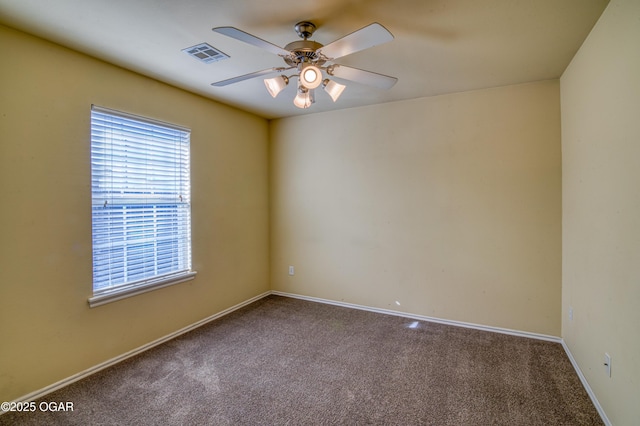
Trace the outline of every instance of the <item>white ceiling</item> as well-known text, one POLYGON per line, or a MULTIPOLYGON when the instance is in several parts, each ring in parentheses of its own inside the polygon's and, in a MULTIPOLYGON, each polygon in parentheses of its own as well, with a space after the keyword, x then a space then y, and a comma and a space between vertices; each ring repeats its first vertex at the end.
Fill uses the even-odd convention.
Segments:
POLYGON ((268 118, 275 118, 457 92, 556 78, 560 76, 607 5, 608 0, 282 0, 276 1, 255 0, 0 0, 0 23, 13 27, 212 99, 236 106, 268 118), (379 22, 392 32, 396 40, 341 58, 338 63, 397 77, 399 82, 388 91, 349 82, 341 98, 334 104, 326 93, 316 93, 316 103, 306 110, 297 109, 292 103, 296 85, 289 85, 275 100, 267 93, 261 77, 224 87, 212 87, 210 83, 267 68, 283 66, 284 62, 276 55, 211 31, 214 26, 234 26, 281 47, 299 39, 293 29, 294 24, 303 20, 312 21, 319 28, 311 39, 325 45, 373 22, 379 22), (204 65, 181 50, 205 41, 230 56, 227 60, 204 65))

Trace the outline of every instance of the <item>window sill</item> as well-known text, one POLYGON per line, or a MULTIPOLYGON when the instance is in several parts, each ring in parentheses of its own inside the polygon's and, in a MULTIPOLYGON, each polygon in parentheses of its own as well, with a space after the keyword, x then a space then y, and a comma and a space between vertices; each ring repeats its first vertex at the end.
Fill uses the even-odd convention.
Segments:
POLYGON ((188 281, 193 280, 198 272, 193 271, 189 271, 177 274, 166 277, 162 277, 155 280, 148 281, 143 284, 131 285, 105 291, 93 296, 88 299, 89 306, 92 308, 119 300, 131 297, 161 288, 188 281))

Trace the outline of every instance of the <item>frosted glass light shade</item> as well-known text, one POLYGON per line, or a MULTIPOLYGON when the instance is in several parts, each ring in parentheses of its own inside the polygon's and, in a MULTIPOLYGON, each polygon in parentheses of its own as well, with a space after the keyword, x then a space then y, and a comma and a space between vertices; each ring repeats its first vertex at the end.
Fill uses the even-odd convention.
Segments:
POLYGON ((287 77, 282 75, 276 77, 264 80, 265 85, 270 95, 274 98, 286 87, 289 81, 287 77))
POLYGON ((335 103, 346 87, 346 86, 335 82, 328 79, 323 80, 323 88, 330 96, 335 103))
POLYGON ((294 99, 293 104, 299 108, 303 108, 304 109, 310 107, 313 102, 314 104, 314 94, 312 90, 299 90, 297 95, 294 99))
POLYGON ((307 65, 302 68, 300 75, 300 81, 301 85, 308 89, 314 89, 318 87, 322 82, 322 74, 321 70, 317 67, 313 65, 307 65))

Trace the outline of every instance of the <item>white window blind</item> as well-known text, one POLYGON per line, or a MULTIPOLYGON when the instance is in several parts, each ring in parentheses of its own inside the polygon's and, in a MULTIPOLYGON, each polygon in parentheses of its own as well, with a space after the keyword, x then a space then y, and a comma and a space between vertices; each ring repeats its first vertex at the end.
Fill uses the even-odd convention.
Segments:
POLYGON ((92 106, 91 119, 92 226, 93 258, 93 296, 127 293, 171 281, 191 272, 190 177, 190 133, 187 129, 98 107, 92 106))

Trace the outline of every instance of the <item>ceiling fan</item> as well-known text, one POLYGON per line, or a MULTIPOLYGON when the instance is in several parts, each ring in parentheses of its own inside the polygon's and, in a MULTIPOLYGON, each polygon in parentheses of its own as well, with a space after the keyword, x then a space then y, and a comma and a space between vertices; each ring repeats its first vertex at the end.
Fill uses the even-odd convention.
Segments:
POLYGON ((388 90, 397 82, 397 78, 373 72, 333 63, 337 59, 362 50, 393 40, 393 35, 379 23, 372 23, 327 45, 323 45, 309 39, 317 28, 312 22, 304 21, 298 23, 293 27, 301 40, 291 42, 283 48, 234 27, 215 27, 213 31, 266 50, 281 57, 287 65, 286 67, 274 67, 213 83, 213 86, 220 87, 250 79, 275 73, 280 75, 263 80, 269 93, 275 98, 289 83, 292 77, 298 77, 297 94, 293 103, 300 108, 307 108, 315 102, 314 89, 321 87, 326 91, 335 103, 346 86, 323 76, 323 71, 326 75, 388 90), (282 73, 295 69, 295 74, 287 76, 282 73))

